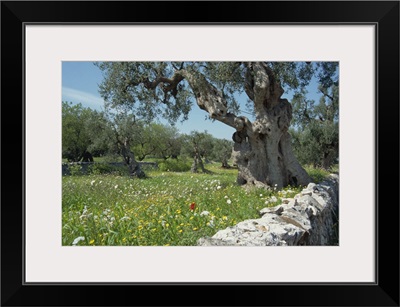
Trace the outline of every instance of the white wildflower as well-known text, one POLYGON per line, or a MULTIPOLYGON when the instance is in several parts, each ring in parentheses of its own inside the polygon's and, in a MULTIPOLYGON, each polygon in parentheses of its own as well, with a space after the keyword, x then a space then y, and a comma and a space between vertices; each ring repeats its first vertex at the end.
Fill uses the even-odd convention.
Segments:
POLYGON ((206 216, 210 214, 210 212, 208 211, 202 211, 200 214, 200 216, 206 216))
POLYGON ((92 180, 90 184, 93 186, 95 182, 95 180, 92 180))
POLYGON ((75 246, 81 241, 85 240, 85 237, 81 236, 76 238, 75 238, 73 242, 72 243, 73 246, 75 246))
POLYGON ((225 199, 228 199, 228 196, 224 196, 225 199))
POLYGON ((118 185, 114 185, 116 186, 113 188, 117 189, 118 187, 118 185))
POLYGON ((84 208, 82 214, 79 218, 82 220, 82 219, 87 217, 87 213, 86 215, 87 211, 87 206, 84 206, 84 208))
POLYGON ((227 199, 227 204, 231 204, 233 202, 229 199, 227 199))
POLYGON ((217 190, 221 189, 222 187, 221 186, 217 186, 217 190))

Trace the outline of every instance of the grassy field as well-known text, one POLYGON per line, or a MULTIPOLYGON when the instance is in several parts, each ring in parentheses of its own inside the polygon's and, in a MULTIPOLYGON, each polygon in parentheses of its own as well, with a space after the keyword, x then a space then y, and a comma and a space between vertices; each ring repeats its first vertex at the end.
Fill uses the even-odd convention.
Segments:
MULTIPOLYGON (((219 164, 208 164, 207 167, 213 174, 193 174, 189 172, 167 172, 151 170, 147 172, 148 178, 140 180, 119 175, 107 174, 63 177, 62 195, 62 245, 111 246, 194 246, 199 238, 213 235, 219 230, 234 225, 243 220, 259 217, 259 210, 266 207, 279 205, 283 197, 292 197, 299 192, 301 188, 288 187, 280 191, 268 191, 257 189, 248 192, 235 184, 237 169, 221 169, 219 164)), ((307 170, 316 181, 321 181, 329 172, 308 168, 307 170)))

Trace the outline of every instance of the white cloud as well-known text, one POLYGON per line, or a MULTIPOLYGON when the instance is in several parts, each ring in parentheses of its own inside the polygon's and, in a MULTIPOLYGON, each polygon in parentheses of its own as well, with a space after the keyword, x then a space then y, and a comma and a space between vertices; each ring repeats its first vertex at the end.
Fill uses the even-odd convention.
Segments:
POLYGON ((93 94, 78 90, 66 87, 62 87, 62 100, 65 101, 76 103, 81 103, 84 107, 88 107, 94 109, 100 110, 102 108, 104 100, 99 96, 97 96, 93 94))

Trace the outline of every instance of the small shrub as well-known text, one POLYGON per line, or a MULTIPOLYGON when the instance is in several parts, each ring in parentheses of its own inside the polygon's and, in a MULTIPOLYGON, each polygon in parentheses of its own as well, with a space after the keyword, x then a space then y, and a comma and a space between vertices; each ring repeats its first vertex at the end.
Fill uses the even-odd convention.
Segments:
POLYGON ((330 174, 330 172, 326 170, 321 168, 317 168, 309 166, 307 167, 305 167, 305 169, 311 178, 314 183, 319 183, 325 180, 330 174))
POLYGON ((112 170, 111 166, 105 163, 98 163, 91 165, 90 172, 90 173, 94 175, 98 175, 110 173, 112 172, 112 170))
POLYGON ((191 167, 190 163, 186 160, 170 159, 169 159, 159 163, 159 169, 162 171, 180 172, 184 172, 189 171, 191 167))
POLYGON ((78 176, 83 175, 82 169, 81 165, 77 164, 70 164, 68 167, 69 171, 71 176, 78 176))
POLYGON ((339 164, 335 164, 330 167, 330 171, 331 173, 335 173, 338 174, 339 172, 339 164))
POLYGON ((90 166, 90 168, 89 173, 93 175, 111 174, 115 174, 123 176, 128 174, 128 169, 124 166, 117 166, 106 163, 96 163, 90 166))

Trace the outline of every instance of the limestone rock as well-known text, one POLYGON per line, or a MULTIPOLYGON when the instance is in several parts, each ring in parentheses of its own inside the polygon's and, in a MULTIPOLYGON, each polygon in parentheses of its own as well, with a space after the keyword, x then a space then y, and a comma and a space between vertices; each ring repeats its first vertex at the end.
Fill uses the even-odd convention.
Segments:
POLYGON ((219 231, 214 236, 199 239, 197 245, 200 246, 281 246, 304 245, 333 245, 337 244, 337 235, 335 229, 337 218, 339 194, 339 175, 331 175, 327 180, 319 184, 311 183, 292 199, 287 199, 279 206, 265 208, 259 211, 261 217, 257 219, 251 219, 243 221, 235 225, 219 231))

